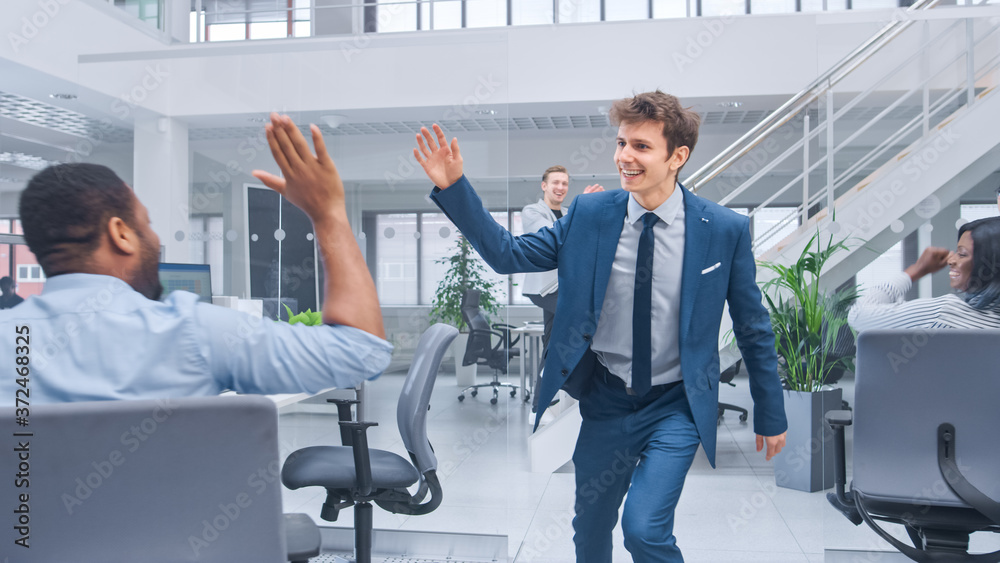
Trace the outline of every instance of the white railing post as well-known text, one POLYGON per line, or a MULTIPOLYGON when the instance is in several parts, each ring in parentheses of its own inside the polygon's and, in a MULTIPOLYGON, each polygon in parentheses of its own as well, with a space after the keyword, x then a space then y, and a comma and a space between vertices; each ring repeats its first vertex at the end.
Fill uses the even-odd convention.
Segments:
POLYGON ((834 198, 834 183, 835 179, 834 160, 834 129, 833 125, 834 113, 834 107, 833 92, 832 87, 826 91, 826 124, 827 128, 826 132, 827 142, 827 177, 826 190, 828 213, 832 213, 834 198))
POLYGON ((930 43, 930 21, 924 21, 922 25, 922 38, 923 52, 921 58, 921 79, 923 83, 922 97, 923 136, 928 135, 930 130, 929 97, 930 63, 930 55, 927 47, 930 43))
POLYGON ((808 110, 804 111, 803 128, 803 175, 802 198, 802 207, 801 221, 804 225, 808 218, 808 208, 807 203, 809 200, 809 141, 810 119, 808 110))
POLYGON ((967 76, 967 105, 971 106, 974 102, 975 98, 975 78, 974 55, 975 47, 974 26, 974 22, 973 18, 966 18, 966 44, 967 54, 966 58, 967 76))

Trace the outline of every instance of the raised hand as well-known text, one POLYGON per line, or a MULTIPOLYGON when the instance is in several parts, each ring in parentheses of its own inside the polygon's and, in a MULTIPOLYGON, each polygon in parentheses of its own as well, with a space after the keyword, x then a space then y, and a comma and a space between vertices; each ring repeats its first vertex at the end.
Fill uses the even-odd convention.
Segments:
POLYGON ((911 276, 911 280, 915 281, 926 275, 934 273, 940 270, 946 266, 951 253, 948 249, 936 247, 927 247, 915 263, 904 271, 911 276))
POLYGON ((604 187, 598 184, 590 185, 584 188, 583 193, 586 194, 605 191, 604 187))
POLYGON ((271 113, 271 123, 266 126, 266 134, 271 151, 282 173, 283 177, 259 170, 253 171, 253 175, 270 188, 304 211, 315 222, 324 219, 331 211, 343 208, 345 199, 343 184, 336 167, 329 155, 319 128, 314 125, 309 125, 316 153, 312 152, 300 130, 289 117, 271 113))
POLYGON ((450 147, 442 130, 439 125, 434 124, 433 128, 436 138, 432 137, 431 132, 425 127, 420 128, 422 133, 416 136, 418 147, 414 149, 414 156, 425 172, 428 177, 438 188, 445 189, 459 180, 463 173, 463 163, 458 144, 457 138, 453 138, 450 147))

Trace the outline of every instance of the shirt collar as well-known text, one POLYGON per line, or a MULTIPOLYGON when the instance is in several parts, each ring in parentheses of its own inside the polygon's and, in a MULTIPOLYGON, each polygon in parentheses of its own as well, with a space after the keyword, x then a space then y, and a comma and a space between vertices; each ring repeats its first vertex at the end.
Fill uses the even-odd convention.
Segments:
POLYGON ((119 278, 106 275, 79 273, 62 274, 47 279, 43 288, 42 294, 69 289, 98 289, 107 288, 117 293, 124 289, 133 289, 128 284, 119 278))
POLYGON ((650 212, 654 213, 663 222, 669 225, 673 222, 683 205, 683 197, 682 188, 678 182, 673 192, 662 204, 652 211, 649 211, 642 207, 635 199, 634 194, 630 193, 627 206, 627 212, 626 221, 630 224, 635 224, 645 213, 650 212))
MULTIPOLYGON (((556 211, 549 207, 547 203, 545 202, 544 198, 540 199, 539 198, 538 204, 545 207, 547 209, 548 209, 553 212, 556 211)), ((559 211, 563 213, 564 215, 567 211, 567 208, 562 206, 561 205, 559 211)))

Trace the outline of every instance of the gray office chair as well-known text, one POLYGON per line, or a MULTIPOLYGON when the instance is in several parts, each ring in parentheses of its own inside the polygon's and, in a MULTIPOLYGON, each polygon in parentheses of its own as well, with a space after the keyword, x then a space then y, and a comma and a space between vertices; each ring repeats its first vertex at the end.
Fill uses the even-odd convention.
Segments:
POLYGON ((836 493, 827 494, 829 502, 857 526, 864 521, 880 536, 914 562, 1000 562, 1000 552, 968 555, 969 535, 975 532, 1000 532, 1000 418, 996 403, 1000 393, 1000 330, 881 330, 864 332, 858 337, 854 411, 830 411, 825 418, 834 430, 836 493), (846 476, 844 427, 854 424, 853 479, 850 492, 845 490, 846 476), (902 524, 914 545, 909 546, 887 533, 877 521, 902 524))
POLYGON ((137 561, 198 561, 202 563, 230 563, 234 561, 303 561, 320 552, 320 531, 306 515, 282 516, 276 407, 271 400, 256 395, 156 400, 87 402, 31 406, 17 413, 14 407, 0 408, 0 432, 4 436, 0 461, 0 495, 11 503, 0 517, 1 551, 17 562, 133 563, 137 561), (286 540, 286 527, 296 531, 286 540), (14 544, 22 538, 28 549, 14 544))
POLYGON ((442 357, 458 333, 456 328, 443 324, 435 324, 422 335, 397 404, 397 424, 410 461, 392 452, 368 448, 366 429, 378 423, 345 420, 341 417, 340 426, 351 430, 350 446, 313 446, 296 451, 287 458, 281 473, 282 481, 291 490, 312 486, 323 486, 328 492, 321 511, 321 518, 328 521, 336 521, 340 510, 353 506, 355 519, 355 554, 357 563, 371 563, 373 502, 389 512, 412 515, 426 514, 437 508, 442 500, 442 490, 436 474, 437 460, 427 436, 426 420, 431 395, 442 357), (419 490, 411 494, 407 488, 416 484, 419 490))
POLYGON ((465 388, 458 397, 458 401, 464 401, 466 392, 470 392, 473 397, 477 396, 479 388, 492 388, 493 396, 490 401, 492 405, 497 405, 500 388, 508 388, 510 397, 515 397, 519 386, 499 380, 500 374, 507 374, 510 358, 520 356, 520 350, 514 347, 521 337, 511 339, 511 329, 516 328, 506 324, 494 324, 490 326, 480 307, 481 292, 477 290, 467 290, 463 296, 461 311, 464 322, 469 326, 470 332, 462 363, 465 367, 475 364, 493 368, 493 378, 489 383, 472 385, 465 388), (496 344, 492 343, 494 336, 498 337, 496 344))
MULTIPOLYGON (((734 411, 740 413, 739 419, 741 423, 746 423, 748 419, 748 410, 744 408, 728 403, 718 402, 717 425, 721 424, 726 410, 734 411)), ((726 384, 735 387, 735 384, 731 382, 741 369, 742 359, 739 359, 735 364, 722 371, 720 375, 720 384, 726 384)))

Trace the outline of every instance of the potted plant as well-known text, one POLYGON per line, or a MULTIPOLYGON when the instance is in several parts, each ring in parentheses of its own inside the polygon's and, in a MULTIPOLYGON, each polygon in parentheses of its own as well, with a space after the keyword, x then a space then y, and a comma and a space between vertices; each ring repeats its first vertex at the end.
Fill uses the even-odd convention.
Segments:
POLYGON ((760 266, 776 275, 761 286, 768 307, 779 361, 779 374, 786 390, 785 407, 789 426, 785 451, 775 458, 776 483, 780 486, 812 492, 833 487, 833 465, 832 436, 823 421, 826 411, 842 408, 842 388, 828 388, 827 383, 838 370, 853 369, 854 352, 838 350, 836 346, 838 338, 847 327, 847 312, 857 296, 856 286, 829 293, 820 289, 819 280, 825 264, 838 251, 849 250, 844 241, 834 243, 831 236, 824 247, 817 232, 809 241, 795 263, 788 266, 761 261, 760 266))
POLYGON ((476 365, 462 366, 462 359, 468 340, 468 329, 462 317, 461 310, 462 299, 468 289, 480 289, 480 308, 488 318, 499 313, 499 304, 491 292, 497 284, 485 277, 487 272, 481 261, 476 260, 475 250, 465 237, 459 234, 453 254, 435 261, 439 264, 448 264, 449 268, 439 283, 434 296, 430 316, 431 322, 443 322, 456 327, 461 331, 451 348, 454 352, 458 385, 462 386, 473 385, 476 374, 476 365))

